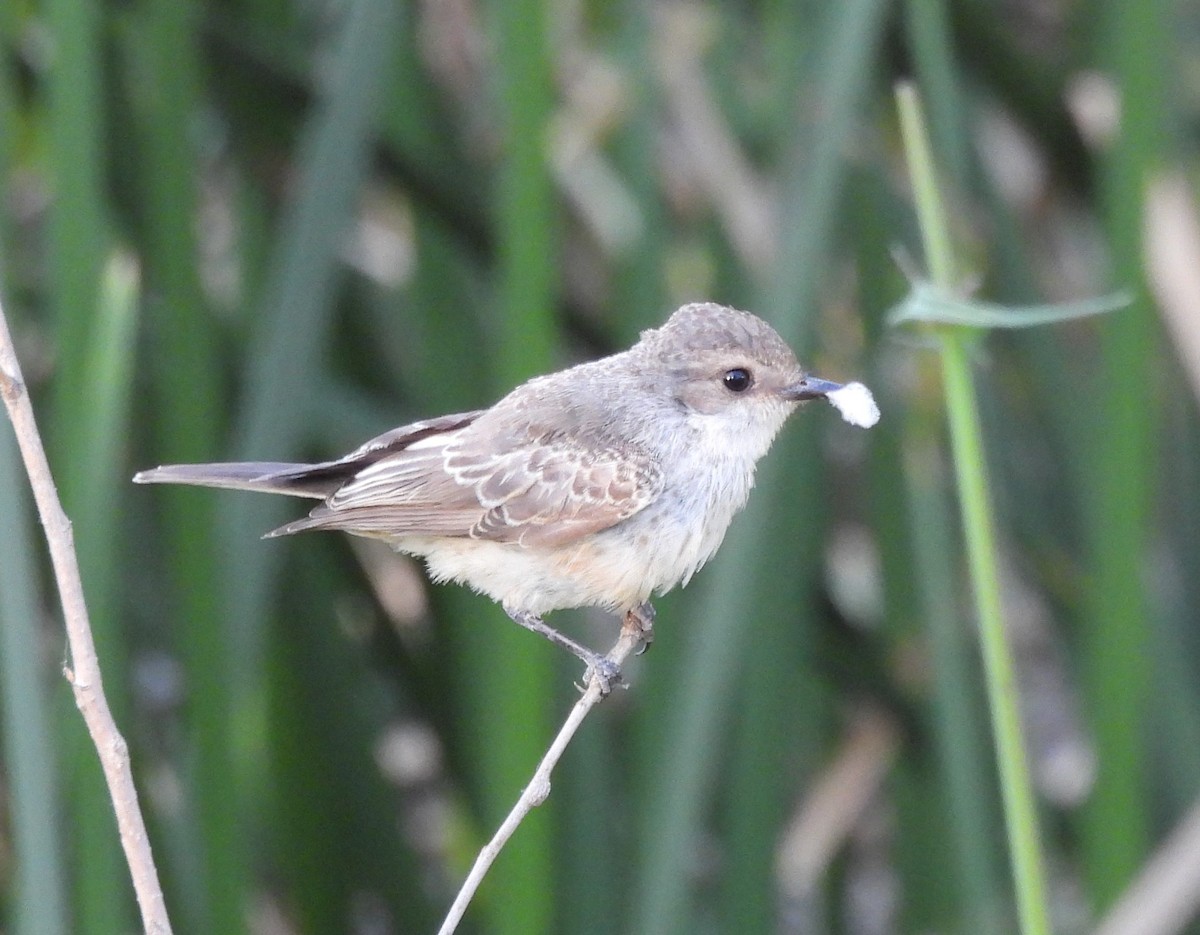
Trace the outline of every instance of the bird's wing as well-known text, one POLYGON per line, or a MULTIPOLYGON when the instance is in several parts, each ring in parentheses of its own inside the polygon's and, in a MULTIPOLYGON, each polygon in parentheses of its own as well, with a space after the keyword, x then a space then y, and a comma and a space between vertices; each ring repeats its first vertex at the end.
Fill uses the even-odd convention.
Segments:
POLYGON ((474 422, 485 410, 476 410, 416 422, 393 429, 372 439, 341 459, 314 464, 262 462, 228 462, 167 465, 137 473, 133 479, 137 483, 166 483, 249 490, 321 499, 325 499, 366 467, 412 445, 423 443, 440 434, 456 431, 474 422))
POLYGON ((390 430, 369 440, 350 453, 336 460, 313 466, 314 470, 324 469, 332 474, 339 473, 348 480, 365 467, 403 451, 413 446, 437 440, 438 436, 447 436, 472 424, 488 410, 474 410, 466 412, 451 414, 410 423, 390 430))
POLYGON ((568 437, 555 436, 497 455, 469 448, 448 454, 446 469, 459 483, 470 486, 484 511, 469 533, 472 537, 502 541, 514 541, 527 546, 560 546, 619 523, 647 507, 662 490, 662 473, 655 461, 629 446, 594 448, 568 437))
POLYGON ((647 506, 662 489, 662 474, 653 460, 625 445, 596 450, 569 437, 551 434, 501 437, 472 428, 433 435, 367 464, 306 518, 279 529, 276 535, 318 528, 339 528, 391 538, 428 536, 472 538, 542 547, 563 545, 620 522, 647 506))

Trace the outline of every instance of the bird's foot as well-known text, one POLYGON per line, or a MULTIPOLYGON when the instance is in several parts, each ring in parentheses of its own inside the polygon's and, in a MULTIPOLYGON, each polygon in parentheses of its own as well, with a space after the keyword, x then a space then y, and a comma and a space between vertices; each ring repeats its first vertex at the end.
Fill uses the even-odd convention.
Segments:
POLYGON ((615 685, 623 683, 620 665, 607 657, 591 652, 590 658, 584 658, 587 665, 584 678, 584 686, 581 686, 581 690, 585 691, 588 684, 595 679, 599 685, 601 698, 607 696, 615 685))
POLYGON ((510 617, 522 626, 541 635, 575 655, 587 665, 584 680, 586 685, 594 676, 599 682, 601 697, 609 694, 613 685, 621 682, 621 673, 619 664, 585 647, 546 624, 539 616, 530 612, 505 608, 510 617))
POLYGON ((653 625, 656 617, 656 612, 653 606, 648 602, 643 603, 628 611, 625 616, 624 626, 634 632, 640 644, 636 654, 640 655, 644 653, 654 641, 653 625))

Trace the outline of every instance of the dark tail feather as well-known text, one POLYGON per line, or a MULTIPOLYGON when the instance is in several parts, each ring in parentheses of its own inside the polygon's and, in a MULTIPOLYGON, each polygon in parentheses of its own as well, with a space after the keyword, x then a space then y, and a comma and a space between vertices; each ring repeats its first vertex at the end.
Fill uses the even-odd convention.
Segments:
POLYGON ((346 480, 345 472, 330 471, 330 465, 260 462, 185 464, 163 466, 135 474, 133 481, 140 484, 165 483, 246 490, 324 499, 346 480))

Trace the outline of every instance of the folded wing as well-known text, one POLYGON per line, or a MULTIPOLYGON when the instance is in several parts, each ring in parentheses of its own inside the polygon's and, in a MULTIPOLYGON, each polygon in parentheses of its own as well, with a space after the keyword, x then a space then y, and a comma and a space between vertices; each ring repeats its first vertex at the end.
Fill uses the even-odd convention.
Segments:
POLYGON ((658 466, 641 452, 617 446, 596 450, 561 434, 502 439, 474 427, 429 437, 367 464, 303 519, 276 530, 274 536, 307 530, 337 528, 387 538, 427 536, 471 538, 543 547, 563 545, 617 523, 645 508, 661 491, 662 479, 658 466))

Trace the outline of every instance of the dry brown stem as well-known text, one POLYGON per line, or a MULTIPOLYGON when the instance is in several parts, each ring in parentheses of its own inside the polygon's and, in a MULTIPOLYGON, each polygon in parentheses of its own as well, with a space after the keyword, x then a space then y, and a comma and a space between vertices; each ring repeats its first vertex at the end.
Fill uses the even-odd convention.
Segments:
POLYGON ((140 908, 144 930, 153 935, 169 935, 171 930, 132 776, 127 746, 113 719, 103 689, 100 670, 82 588, 71 523, 61 505, 27 393, 4 312, 0 306, 0 394, 11 419, 45 534, 61 601, 70 652, 70 663, 63 672, 72 687, 76 701, 98 753, 115 811, 119 832, 140 908))

